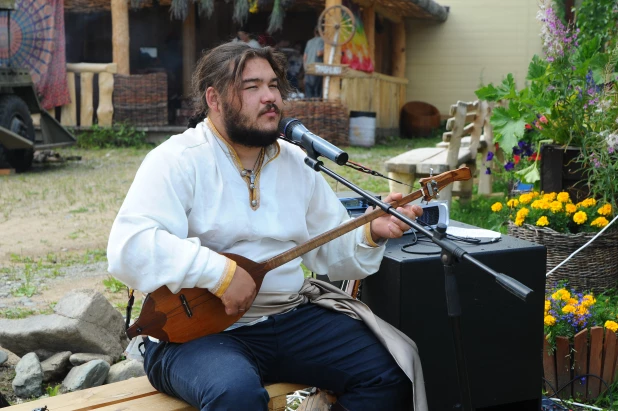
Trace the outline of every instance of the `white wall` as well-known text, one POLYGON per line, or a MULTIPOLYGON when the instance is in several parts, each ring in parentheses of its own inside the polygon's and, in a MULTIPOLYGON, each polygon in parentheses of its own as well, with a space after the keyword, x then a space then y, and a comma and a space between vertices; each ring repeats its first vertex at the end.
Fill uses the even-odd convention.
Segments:
POLYGON ((447 21, 443 23, 413 20, 406 21, 406 76, 409 80, 405 101, 424 101, 436 106, 444 116, 448 113, 449 107, 458 100, 472 101, 476 99, 474 92, 482 83, 499 82, 509 73, 513 73, 519 89, 524 86, 529 62, 534 54, 542 55, 539 22, 535 19, 538 8, 537 0, 436 0, 442 5, 451 7, 447 21))

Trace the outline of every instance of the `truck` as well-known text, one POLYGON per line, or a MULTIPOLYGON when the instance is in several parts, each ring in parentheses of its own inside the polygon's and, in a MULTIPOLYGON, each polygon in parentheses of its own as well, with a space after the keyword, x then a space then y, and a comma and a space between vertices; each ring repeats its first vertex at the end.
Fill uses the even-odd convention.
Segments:
POLYGON ((0 14, 7 13, 8 46, 9 54, 6 65, 0 66, 0 168, 12 168, 19 172, 27 171, 32 165, 34 151, 55 148, 75 144, 76 138, 41 106, 29 69, 11 66, 10 45, 10 14, 15 8, 15 0, 0 0, 0 14), (36 135, 32 118, 32 114, 39 114, 41 133, 36 135))

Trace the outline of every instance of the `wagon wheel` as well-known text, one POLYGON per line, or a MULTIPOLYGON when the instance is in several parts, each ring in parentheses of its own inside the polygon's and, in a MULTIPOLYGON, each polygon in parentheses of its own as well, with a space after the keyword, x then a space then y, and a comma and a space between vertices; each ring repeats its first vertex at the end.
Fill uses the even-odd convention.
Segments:
POLYGON ((322 12, 318 19, 318 29, 320 35, 326 43, 336 47, 342 46, 352 40, 356 29, 354 16, 350 9, 341 5, 336 5, 327 8, 322 12))

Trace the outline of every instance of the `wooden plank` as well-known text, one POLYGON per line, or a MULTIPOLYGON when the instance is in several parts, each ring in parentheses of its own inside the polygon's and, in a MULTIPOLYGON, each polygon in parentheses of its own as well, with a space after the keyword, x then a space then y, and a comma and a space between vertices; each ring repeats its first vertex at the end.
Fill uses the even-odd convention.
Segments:
POLYGON ((99 85, 99 99, 97 113, 98 124, 103 127, 109 127, 112 125, 113 113, 113 107, 112 98, 114 82, 113 74, 108 73, 100 73, 98 81, 99 85))
POLYGON ((392 24, 392 72, 393 76, 403 78, 406 74, 406 37, 405 22, 401 21, 401 22, 392 24))
POLYGON ((118 64, 118 74, 130 75, 130 49, 129 45, 130 41, 129 24, 129 15, 128 2, 125 0, 111 0, 112 42, 113 62, 118 64))
MULTIPOLYGON (((478 99, 477 101, 471 102, 466 102, 465 101, 467 109, 466 107, 467 112, 474 111, 478 110, 478 99)), ((454 116, 457 111, 458 104, 450 105, 450 109, 449 114, 450 116, 454 116)))
MULTIPOLYGON (((463 132, 462 135, 468 135, 472 133, 475 129, 475 123, 469 123, 463 128, 463 132)), ((452 136, 452 131, 448 131, 443 133, 442 139, 444 142, 448 142, 451 140, 452 136)))
POLYGON ((559 392, 559 397, 563 399, 567 399, 571 397, 571 386, 566 386, 569 382, 571 378, 570 369, 571 371, 570 351, 569 340, 565 337, 558 336, 556 339, 556 354, 557 385, 556 389, 559 390, 563 387, 566 387, 559 392))
MULTIPOLYGON (((613 381, 615 361, 616 361, 616 334, 612 331, 608 329, 605 329, 605 336, 603 354, 603 364, 602 379, 609 385, 611 385, 613 381)), ((605 385, 601 385, 600 392, 601 393, 605 392, 607 389, 605 385)))
POLYGON ((556 366, 555 353, 549 351, 549 345, 548 341, 544 337, 543 356, 543 361, 544 377, 547 381, 550 386, 546 386, 546 389, 551 396, 555 395, 555 390, 557 390, 557 383, 556 366))
MULTIPOLYGON (((162 393, 158 393, 154 395, 135 399, 116 404, 95 409, 98 411, 142 411, 146 410, 151 411, 196 411, 196 408, 181 400, 162 393)), ((85 411, 92 408, 83 408, 83 409, 73 411, 85 411)))
MULTIPOLYGON (((467 124, 475 121, 477 114, 476 112, 470 112, 465 114, 465 119, 464 124, 467 124)), ((457 121, 455 117, 454 117, 447 119, 446 130, 453 130, 454 125, 455 127, 455 122, 457 121)))
POLYGON ((68 71, 67 76, 67 80, 68 88, 70 96, 70 103, 62 106, 61 111, 61 124, 64 126, 77 126, 77 119, 76 121, 77 113, 76 91, 75 82, 75 74, 68 71))
POLYGON ((15 174, 15 170, 13 169, 0 169, 0 176, 6 176, 10 175, 15 174))
MULTIPOLYGON (((588 330, 586 329, 576 334, 574 338, 574 362, 573 367, 574 373, 574 377, 587 374, 588 372, 588 330)), ((581 380, 573 382, 573 395, 576 399, 585 400, 587 397, 587 388, 588 378, 586 377, 581 380)))
MULTIPOLYGON (((603 337, 603 327, 592 327, 590 331, 590 350, 589 369, 588 373, 599 376, 599 378, 602 374, 602 359, 603 337)), ((601 381, 598 378, 590 377, 588 383, 588 398, 589 400, 597 398, 600 392, 601 381)))
POLYGON ((67 71, 77 73, 89 72, 94 73, 100 73, 105 72, 114 74, 118 72, 118 65, 115 63, 66 63, 67 71))
POLYGON ((94 73, 90 72, 84 72, 80 74, 80 126, 89 127, 93 124, 94 107, 93 106, 93 81, 94 73))
POLYGON ((182 22, 182 74, 183 96, 187 97, 192 94, 191 81, 196 59, 196 35, 195 12, 195 6, 191 3, 189 3, 187 18, 182 22))
POLYGON ((336 64, 316 63, 312 63, 307 66, 306 74, 315 75, 319 75, 323 76, 327 75, 332 76, 347 77, 350 71, 349 66, 344 64, 336 64))

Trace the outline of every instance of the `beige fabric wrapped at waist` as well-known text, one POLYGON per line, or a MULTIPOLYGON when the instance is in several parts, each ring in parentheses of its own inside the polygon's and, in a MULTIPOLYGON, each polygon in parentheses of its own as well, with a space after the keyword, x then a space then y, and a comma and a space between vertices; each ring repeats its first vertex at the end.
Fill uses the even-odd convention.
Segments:
POLYGON ((251 308, 243 317, 243 322, 254 321, 264 316, 271 316, 289 311, 302 304, 310 302, 327 309, 342 312, 355 319, 363 321, 389 351, 397 363, 412 382, 414 411, 424 411, 428 410, 421 364, 416 345, 412 340, 403 333, 378 317, 362 302, 353 298, 338 288, 328 283, 311 278, 306 280, 298 294, 268 293, 259 293, 251 308))

